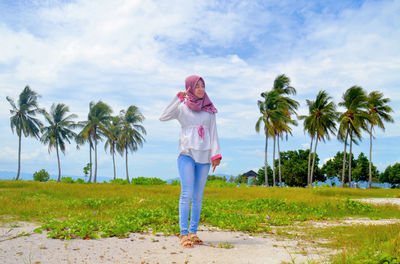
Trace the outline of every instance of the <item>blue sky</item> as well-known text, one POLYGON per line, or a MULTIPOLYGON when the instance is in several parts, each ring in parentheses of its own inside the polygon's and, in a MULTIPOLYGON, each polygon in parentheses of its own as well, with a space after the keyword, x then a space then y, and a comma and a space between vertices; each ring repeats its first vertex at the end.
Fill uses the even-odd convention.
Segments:
MULTIPOLYGON (((254 127, 259 114, 256 103, 261 92, 271 89, 275 76, 284 73, 290 77, 298 93, 294 98, 300 102, 299 114, 306 114, 305 99, 314 99, 319 90, 326 90, 337 104, 346 89, 354 85, 362 86, 367 92, 379 90, 392 100, 394 124, 388 124, 385 132, 377 130, 373 153, 373 161, 381 171, 388 165, 400 161, 399 146, 400 72, 400 1, 134 1, 55 1, 2 1, 0 3, 0 141, 0 171, 16 171, 18 140, 9 127, 9 105, 4 97, 9 96, 15 99, 27 84, 41 95, 39 104, 49 110, 52 103, 66 103, 81 121, 86 119, 90 101, 102 100, 111 106, 115 114, 131 105, 137 105, 146 117, 144 124, 147 133, 145 146, 129 156, 130 177, 157 177, 166 179, 178 177, 176 163, 179 126, 177 122, 159 122, 158 118, 164 108, 179 90, 183 90, 185 77, 194 73, 204 77, 208 94, 218 109, 217 123, 223 159, 215 173, 235 175, 263 166, 265 137, 256 133, 254 127)), ((30 173, 44 168, 54 175, 58 172, 55 151, 48 154, 47 147, 32 138, 22 138, 22 171, 30 173)), ((62 174, 80 176, 89 156, 88 146, 77 151, 73 143, 61 157, 62 174)), ((293 137, 281 144, 282 151, 308 148, 310 139, 304 134, 301 124, 293 130, 293 137)), ((322 163, 344 149, 343 145, 334 138, 319 145, 318 152, 322 163)), ((112 159, 99 144, 99 176, 112 177, 112 159)), ((363 142, 354 148, 355 155, 370 151, 366 133, 363 142)), ((117 177, 124 178, 124 158, 117 157, 117 177)), ((272 147, 268 156, 272 158, 272 147)))

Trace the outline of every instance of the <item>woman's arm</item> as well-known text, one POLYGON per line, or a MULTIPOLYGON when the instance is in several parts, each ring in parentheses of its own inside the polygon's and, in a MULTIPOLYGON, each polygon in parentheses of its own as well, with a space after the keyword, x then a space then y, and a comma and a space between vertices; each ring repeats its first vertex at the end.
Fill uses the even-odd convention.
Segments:
POLYGON ((178 118, 180 112, 179 107, 179 106, 184 99, 181 94, 181 92, 179 92, 174 98, 170 104, 165 108, 159 119, 161 121, 167 121, 178 118))
POLYGON ((214 114, 212 114, 211 119, 210 131, 211 149, 211 158, 213 170, 213 173, 215 169, 219 164, 222 158, 221 154, 220 153, 220 148, 219 143, 217 130, 216 125, 216 115, 214 114))

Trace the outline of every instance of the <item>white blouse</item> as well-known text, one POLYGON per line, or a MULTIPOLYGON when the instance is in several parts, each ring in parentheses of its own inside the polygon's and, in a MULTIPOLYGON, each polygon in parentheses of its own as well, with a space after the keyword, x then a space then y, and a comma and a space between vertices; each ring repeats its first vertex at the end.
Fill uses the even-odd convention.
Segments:
POLYGON ((215 115, 204 111, 197 112, 192 110, 184 103, 183 98, 176 96, 170 104, 165 109, 159 119, 161 121, 168 121, 173 119, 177 119, 181 125, 182 129, 179 141, 179 154, 183 154, 191 156, 197 163, 211 163, 211 161, 222 158, 220 154, 220 150, 217 132, 215 115))

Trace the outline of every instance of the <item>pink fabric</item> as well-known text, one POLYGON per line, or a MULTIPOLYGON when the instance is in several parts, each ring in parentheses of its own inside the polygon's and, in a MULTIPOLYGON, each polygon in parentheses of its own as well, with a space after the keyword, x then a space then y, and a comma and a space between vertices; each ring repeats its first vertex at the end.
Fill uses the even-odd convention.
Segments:
POLYGON ((201 124, 198 129, 198 133, 199 135, 202 139, 203 140, 204 140, 204 136, 205 132, 204 128, 201 124))
POLYGON ((190 109, 194 111, 199 112, 202 110, 213 114, 217 113, 217 109, 216 109, 206 93, 205 93, 203 98, 199 98, 194 95, 195 86, 200 79, 205 83, 203 79, 199 76, 195 75, 191 75, 185 79, 185 83, 186 91, 190 86, 190 88, 187 94, 187 99, 185 103, 190 109))
POLYGON ((219 154, 216 155, 211 158, 212 161, 219 159, 222 159, 222 156, 219 154))

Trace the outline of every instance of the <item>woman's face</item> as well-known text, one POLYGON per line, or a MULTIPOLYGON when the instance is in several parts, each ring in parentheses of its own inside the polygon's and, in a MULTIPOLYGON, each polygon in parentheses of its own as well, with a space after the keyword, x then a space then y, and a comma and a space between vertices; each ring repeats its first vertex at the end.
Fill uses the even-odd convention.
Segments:
POLYGON ((194 94, 195 96, 199 98, 203 98, 205 93, 205 87, 204 82, 200 79, 197 83, 195 87, 194 94))

